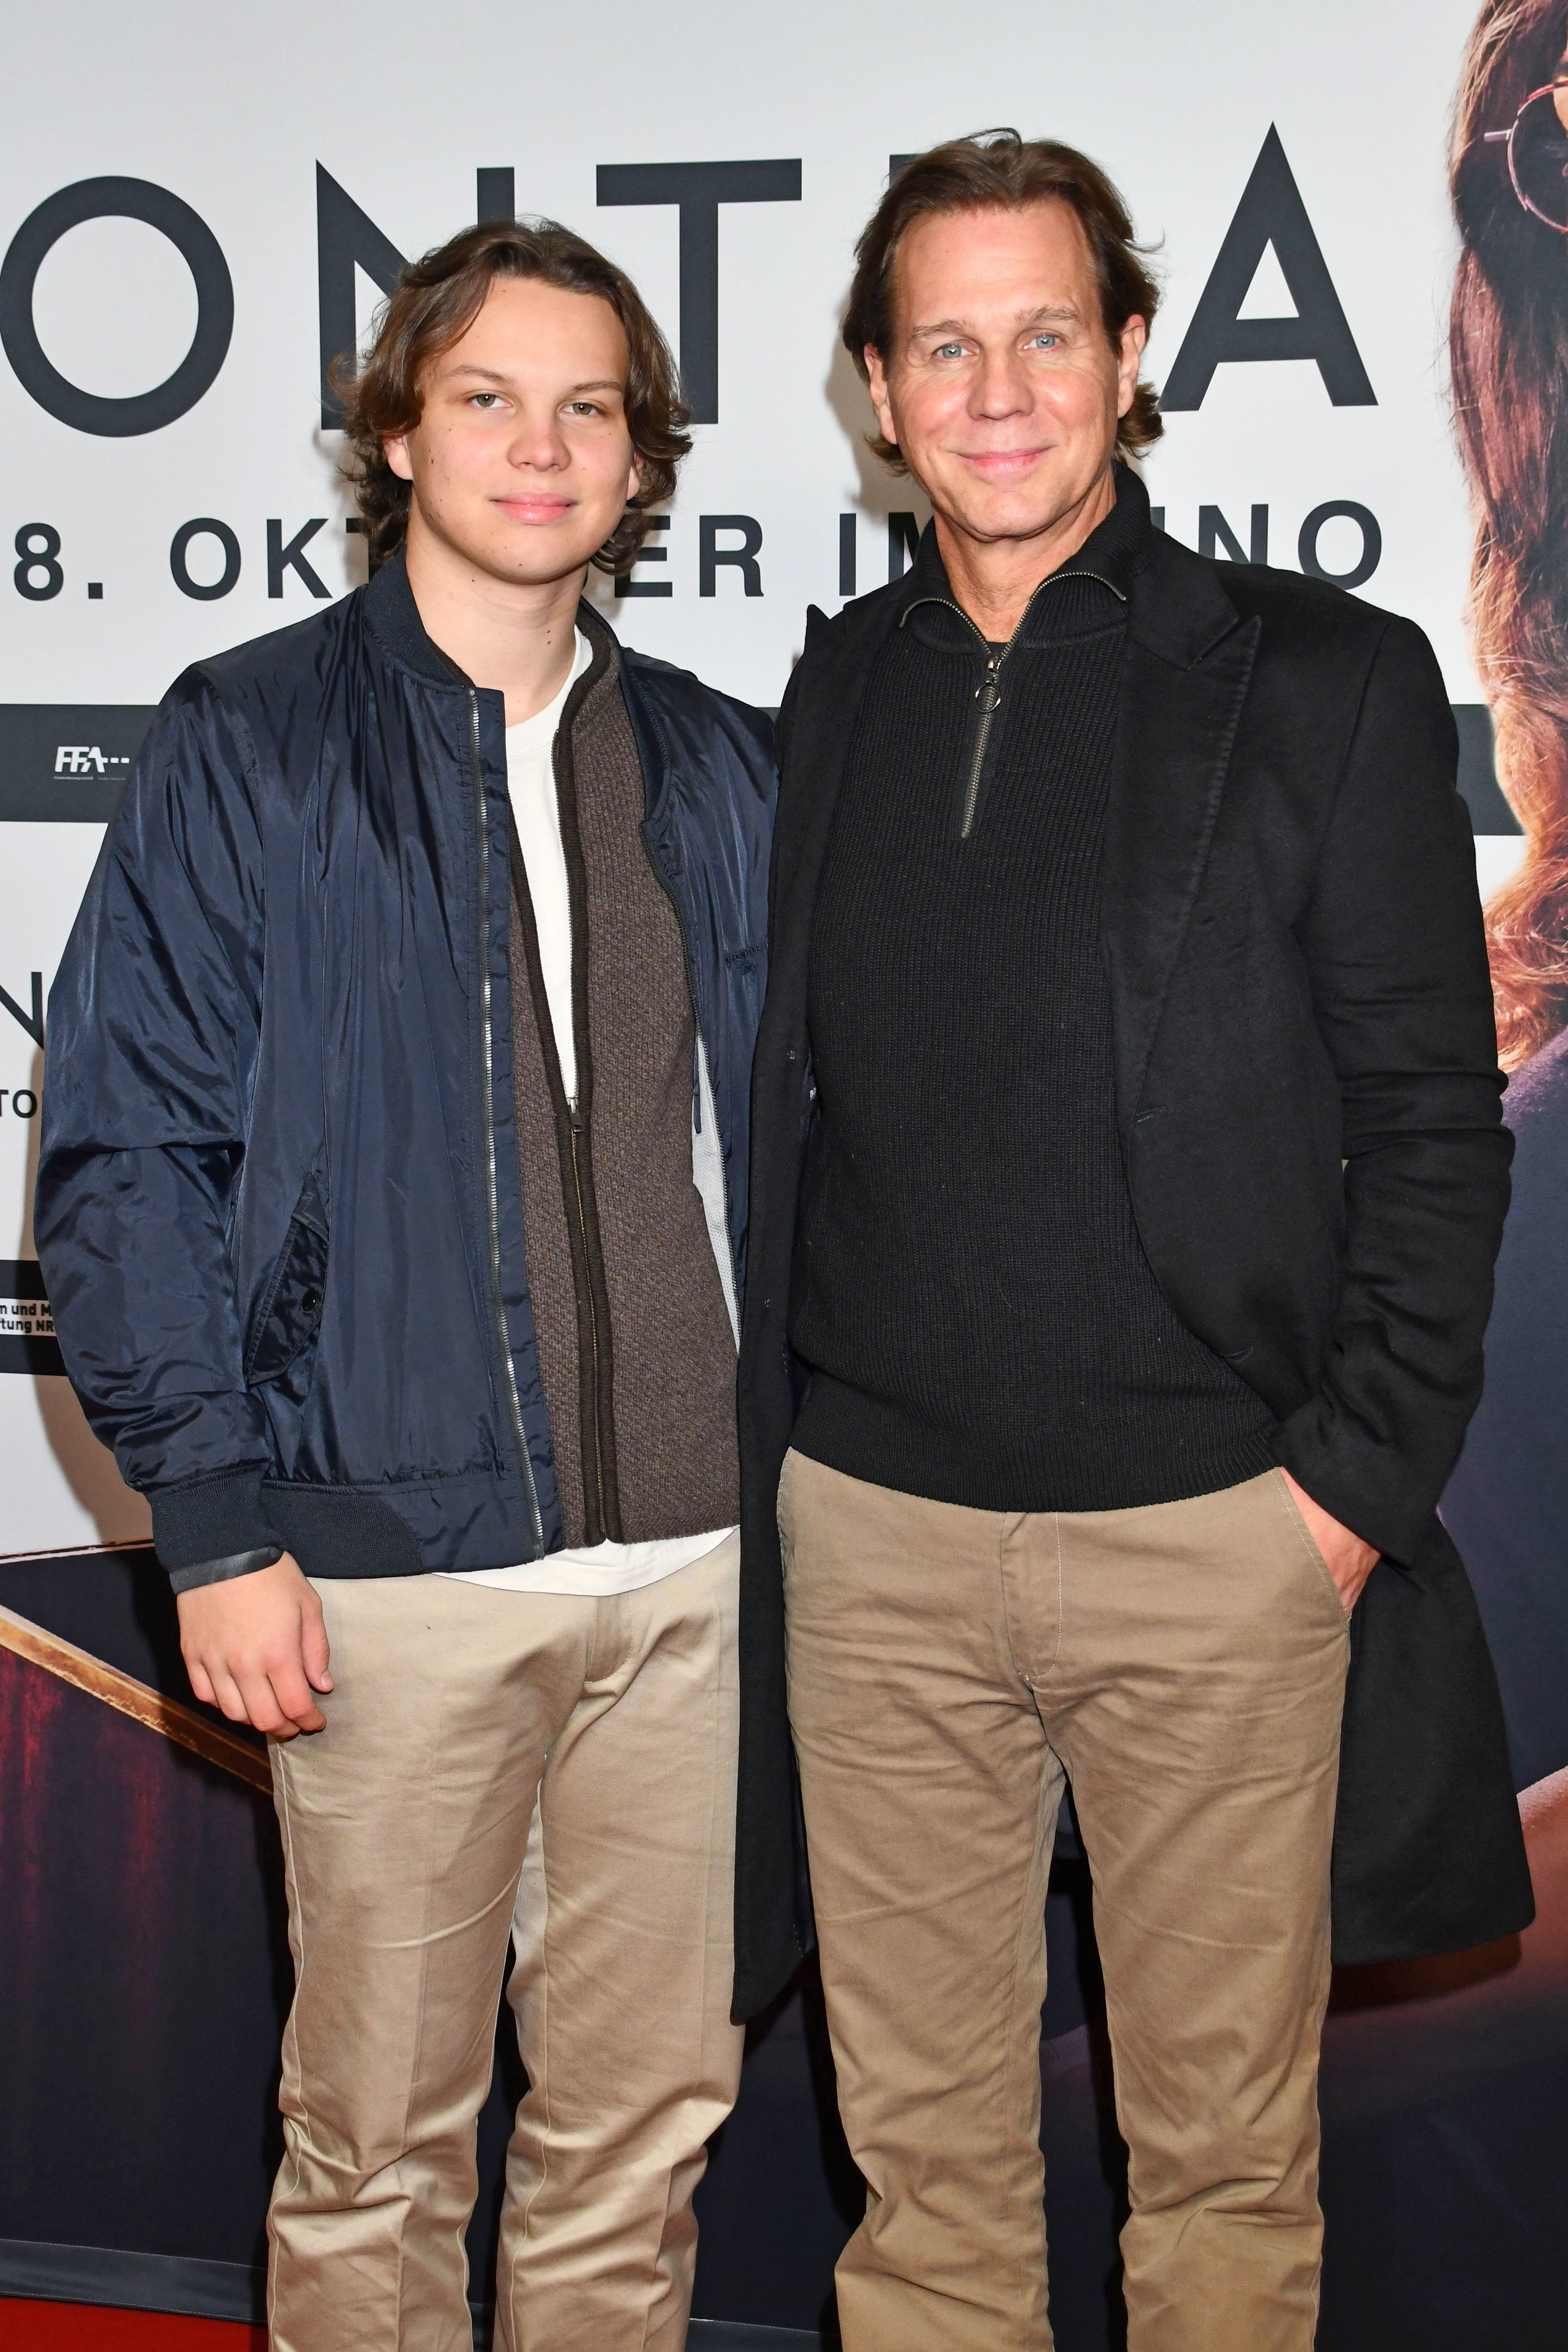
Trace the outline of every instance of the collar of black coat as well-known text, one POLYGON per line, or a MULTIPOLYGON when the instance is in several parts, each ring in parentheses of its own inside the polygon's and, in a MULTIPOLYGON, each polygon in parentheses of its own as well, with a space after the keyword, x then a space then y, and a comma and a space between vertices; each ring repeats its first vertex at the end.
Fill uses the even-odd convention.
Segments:
MULTIPOLYGON (((363 593, 366 625, 381 645, 397 661, 429 684, 449 689, 469 688, 473 682, 436 644, 426 629, 409 582, 404 551, 400 549, 375 569, 363 593)), ((603 667, 610 648, 620 649, 614 631, 584 598, 580 603, 575 621, 595 649, 594 675, 603 667)))
MULTIPOLYGON (((1113 467, 1117 505, 1062 571, 1091 570, 1127 601, 1129 634, 1141 645, 1180 667, 1193 667, 1237 626, 1241 616, 1225 591, 1217 567, 1170 538, 1152 521, 1147 490, 1132 469, 1118 460, 1113 467)), ((813 609, 816 626, 830 628, 847 651, 867 659, 912 602, 923 596, 951 594, 931 524, 927 524, 913 563, 901 579, 844 607, 833 622, 813 609)))

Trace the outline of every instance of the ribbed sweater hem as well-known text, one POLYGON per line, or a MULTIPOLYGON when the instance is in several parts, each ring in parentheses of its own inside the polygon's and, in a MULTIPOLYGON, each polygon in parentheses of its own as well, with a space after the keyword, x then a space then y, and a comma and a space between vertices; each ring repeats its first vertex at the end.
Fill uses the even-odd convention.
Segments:
MULTIPOLYGON (((1163 1402, 1150 1419, 1158 1423, 1158 1444, 1150 1446, 1148 1427, 1129 1417, 1123 1430, 1113 1409, 1093 1415, 1097 1439, 1089 1450, 1074 1440, 1083 1414, 1057 1415, 1058 1443, 1042 1444, 1040 1433, 944 1429, 817 1372, 792 1437, 795 1450, 841 1474, 922 1499, 1002 1512, 1087 1512, 1142 1507, 1221 1492, 1279 1466, 1275 1424, 1216 1432, 1215 1399, 1194 1399, 1190 1432, 1181 1426, 1187 1414, 1181 1402, 1163 1402)), ((1251 1400, 1258 1415, 1267 1414, 1261 1401, 1251 1400)), ((1052 1416, 1041 1423, 1048 1435, 1052 1416)))

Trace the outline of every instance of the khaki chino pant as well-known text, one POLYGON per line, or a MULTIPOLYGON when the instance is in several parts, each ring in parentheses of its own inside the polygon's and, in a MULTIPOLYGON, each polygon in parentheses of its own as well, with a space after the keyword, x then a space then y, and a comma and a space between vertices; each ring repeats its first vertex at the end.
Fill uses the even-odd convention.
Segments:
POLYGON ((791 1454, 781 1486, 791 1717, 799 1761, 827 2011, 847 2140, 868 2183, 868 2210, 837 2273, 845 2352, 1040 2352, 1052 2344, 1047 2308, 1037 2039, 1047 1978, 1042 1912, 1065 1770, 1089 1857, 1121 2128, 1129 2146, 1131 2215, 1121 2237, 1130 2352, 1310 2352, 1319 2282, 1317 2061, 1330 1970, 1329 1871, 1348 1631, 1339 1595, 1278 1471, 1226 1492, 1165 1506, 1087 1515, 1005 1515, 931 1503, 867 1485, 791 1454))
POLYGON ((517 1953, 509 1990, 529 2084, 509 2151, 498 2275, 497 2339, 510 2352, 680 2352, 696 2255, 691 2197, 738 2085, 742 2034, 730 2021, 738 1685, 736 1657, 738 1545, 733 1538, 687 1570, 643 1591, 605 1601, 491 1591, 434 1577, 320 1583, 335 1680, 325 1732, 271 1747, 298 1985, 282 2053, 285 2153, 269 2210, 272 2352, 471 2352, 464 2237, 476 2191, 476 2118, 490 2084, 495 2017, 510 1933, 517 1953))

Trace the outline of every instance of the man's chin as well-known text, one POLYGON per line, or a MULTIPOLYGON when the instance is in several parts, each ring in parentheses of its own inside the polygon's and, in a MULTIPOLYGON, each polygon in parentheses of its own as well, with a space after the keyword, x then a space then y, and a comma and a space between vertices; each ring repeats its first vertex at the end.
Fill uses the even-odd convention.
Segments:
POLYGON ((1105 478, 1105 466, 1097 467, 1079 450, 1053 446, 1040 450, 1029 469, 996 478, 978 469, 973 463, 949 456, 926 482, 916 467, 911 468, 949 527, 981 543, 1027 541, 1050 534, 1079 510, 1105 478))
POLYGON ((1058 525, 1074 502, 1058 491, 1036 483, 1026 488, 1010 488, 1007 491, 993 490, 982 496, 971 495, 960 500, 940 502, 951 525, 970 538, 985 544, 1028 541, 1046 535, 1058 525))
POLYGON ((510 534, 507 543, 468 551, 475 568, 499 583, 521 588, 544 588, 572 578, 587 567, 602 541, 584 547, 578 533, 569 539, 552 529, 529 532, 521 546, 510 534))

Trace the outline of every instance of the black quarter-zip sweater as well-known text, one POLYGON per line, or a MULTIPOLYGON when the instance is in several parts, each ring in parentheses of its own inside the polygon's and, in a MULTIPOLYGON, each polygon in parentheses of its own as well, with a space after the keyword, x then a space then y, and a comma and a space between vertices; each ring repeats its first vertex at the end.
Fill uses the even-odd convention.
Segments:
POLYGON ((808 1456, 858 1478, 929 1498, 990 1509, 1085 1511, 1152 1504, 1219 1490, 1273 1465, 1275 1421, 1257 1393, 1179 1320, 1152 1274, 1137 1232, 1116 1129, 1110 987, 1099 934, 1099 872, 1127 610, 1122 580, 1148 520, 1125 499, 1034 599, 1010 644, 989 647, 953 602, 931 530, 921 544, 917 597, 886 643, 866 690, 817 898, 811 944, 808 1020, 818 1098, 796 1257, 790 1339, 814 1376, 793 1443, 808 1456))

